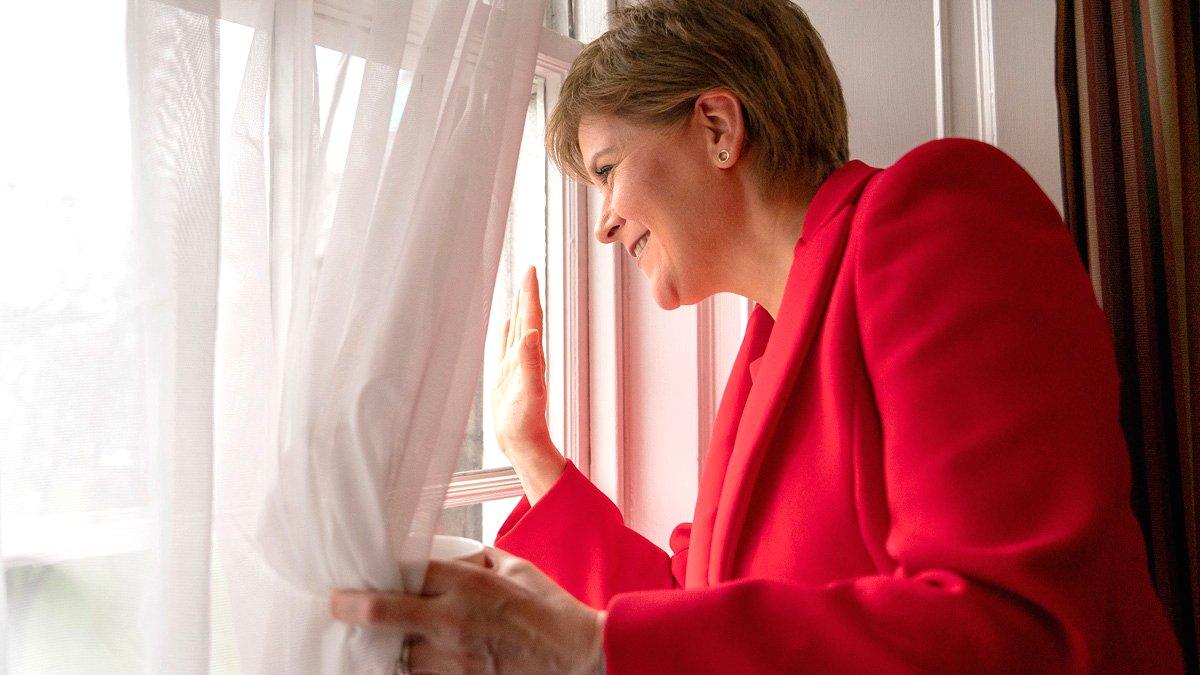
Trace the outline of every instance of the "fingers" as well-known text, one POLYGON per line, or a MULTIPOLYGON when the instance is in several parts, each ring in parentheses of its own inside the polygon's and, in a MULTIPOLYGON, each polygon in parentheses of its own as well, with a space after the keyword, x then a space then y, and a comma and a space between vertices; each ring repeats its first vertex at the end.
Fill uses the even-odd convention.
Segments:
POLYGON ((448 592, 477 577, 482 574, 486 574, 485 570, 478 565, 464 561, 454 560, 429 560, 421 593, 425 596, 437 596, 448 592))
POLYGON ((501 332, 501 346, 500 357, 502 361, 514 346, 520 349, 519 355, 522 363, 527 367, 539 369, 544 385, 546 376, 545 355, 540 345, 544 315, 540 300, 539 284, 535 266, 530 265, 522 281, 522 288, 515 296, 510 315, 501 332))
POLYGON ((522 351, 520 357, 521 368, 524 373, 523 377, 531 394, 542 397, 548 385, 546 374, 540 333, 535 329, 530 331, 522 344, 522 351))
POLYGON ((531 369, 536 370, 540 367, 541 363, 540 332, 536 329, 530 329, 523 338, 522 345, 521 363, 531 369))
POLYGON ((511 349, 516 335, 520 334, 517 311, 521 294, 517 293, 514 297, 510 313, 510 317, 508 321, 508 331, 506 335, 506 344, 504 349, 504 353, 511 349))
POLYGON ((476 614, 481 602, 485 603, 500 591, 493 572, 476 564, 454 560, 430 560, 428 565, 421 595, 395 591, 341 589, 332 591, 330 597, 330 611, 333 618, 350 624, 417 635, 436 646, 449 646, 461 637, 463 625, 476 614))
POLYGON ((545 350, 541 348, 540 339, 540 334, 539 337, 539 342, 537 352, 539 360, 538 366, 540 369, 542 376, 542 382, 544 386, 548 386, 548 370, 546 364, 546 357, 545 350))
POLYGON ((540 379, 543 385, 547 385, 547 374, 544 351, 541 347, 541 337, 543 330, 544 315, 540 300, 540 289, 536 271, 531 266, 531 273, 528 277, 526 302, 525 303, 526 327, 537 329, 537 335, 534 344, 528 346, 534 353, 528 362, 529 366, 540 373, 540 379))
POLYGON ((543 318, 543 311, 540 302, 540 291, 535 267, 531 265, 522 278, 520 290, 515 294, 509 322, 509 330, 506 341, 505 350, 513 347, 517 340, 523 339, 528 329, 534 328, 541 329, 543 318))
POLYGON ((531 266, 524 285, 525 296, 523 300, 524 314, 524 329, 536 328, 541 331, 543 324, 543 311, 540 301, 540 289, 536 269, 531 266))
POLYGON ((509 343, 510 319, 506 319, 502 330, 499 347, 499 358, 502 362, 509 343))
POLYGON ((391 591, 347 590, 333 590, 330 599, 330 612, 335 619, 351 624, 417 632, 427 631, 443 622, 433 598, 391 591))

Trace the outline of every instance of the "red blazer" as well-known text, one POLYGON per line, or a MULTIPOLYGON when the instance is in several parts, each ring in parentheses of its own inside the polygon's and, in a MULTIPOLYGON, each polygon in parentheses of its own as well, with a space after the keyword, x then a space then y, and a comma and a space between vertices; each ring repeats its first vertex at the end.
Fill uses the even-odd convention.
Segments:
POLYGON ((524 498, 500 530, 496 546, 528 559, 581 600, 609 611, 603 642, 609 673, 916 672, 1181 672, 1182 656, 1150 583, 1142 536, 1130 508, 1130 465, 1118 420, 1118 380, 1108 328, 1074 246, 1054 206, 1017 164, 991 145, 958 139, 927 142, 884 171, 854 160, 833 173, 813 196, 776 320, 756 305, 720 404, 692 524, 680 525, 671 536, 672 557, 624 525, 618 509, 572 465, 533 509, 524 498))

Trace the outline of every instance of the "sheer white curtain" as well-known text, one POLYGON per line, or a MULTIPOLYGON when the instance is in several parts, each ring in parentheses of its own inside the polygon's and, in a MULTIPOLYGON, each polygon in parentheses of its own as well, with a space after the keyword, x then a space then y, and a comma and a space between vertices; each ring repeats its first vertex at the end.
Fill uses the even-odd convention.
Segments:
MULTIPOLYGON (((229 669, 245 672, 390 672, 401 637, 351 628, 328 619, 327 594, 334 587, 421 587, 424 558, 464 433, 482 364, 483 346, 544 9, 538 0, 129 0, 126 17, 127 137, 111 124, 87 134, 87 105, 73 115, 86 127, 51 160, 67 164, 89 144, 126 143, 110 170, 132 174, 133 209, 114 209, 104 227, 117 241, 105 282, 57 289, 74 313, 14 292, 3 296, 0 420, 6 429, 0 488, 0 546, 6 563, 5 662, 11 672, 53 672, 89 656, 92 672, 194 672, 229 669), (45 619, 72 615, 72 577, 52 588, 43 571, 75 559, 109 584, 99 591, 137 597, 135 616, 78 616, 82 632, 45 619), (128 451, 81 467, 72 464, 90 444, 91 421, 128 451), (64 474, 93 480, 104 463, 121 465, 99 492, 83 489, 59 499, 64 474), (88 554, 71 555, 92 538, 120 551, 98 566, 88 554), (224 644, 233 655, 211 660, 224 644)), ((87 72, 87 53, 77 51, 62 72, 87 72)), ((20 176, 0 206, 10 206, 25 184, 20 176)), ((88 245, 80 227, 69 247, 88 245)))
MULTIPOLYGON (((217 526, 235 597, 244 603, 247 630, 239 629, 239 655, 256 670, 304 668, 320 655, 327 671, 387 669, 399 647, 398 637, 360 631, 328 622, 328 590, 332 587, 400 587, 397 562, 422 560, 462 440, 482 363, 483 343, 544 8, 541 2, 419 4, 380 0, 365 23, 358 17, 335 24, 345 34, 332 39, 365 56, 358 87, 346 87, 351 60, 343 58, 331 82, 319 82, 313 44, 317 31, 311 6, 281 2, 259 14, 230 137, 232 184, 225 219, 218 340, 217 526), (349 129, 343 160, 333 145, 342 123, 349 129), (335 89, 321 121, 321 85, 335 89), (407 91, 402 107, 394 103, 401 80, 407 91)), ((416 564, 402 582, 418 590, 424 568, 416 564)))

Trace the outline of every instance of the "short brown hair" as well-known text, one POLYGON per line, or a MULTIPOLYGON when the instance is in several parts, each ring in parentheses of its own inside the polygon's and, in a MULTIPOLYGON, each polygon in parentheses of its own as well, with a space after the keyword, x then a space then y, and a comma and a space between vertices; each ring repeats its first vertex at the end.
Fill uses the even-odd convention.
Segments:
POLYGON ((847 116, 840 83, 820 37, 803 11, 789 0, 652 0, 609 12, 609 29, 580 52, 564 81, 559 100, 547 123, 546 152, 564 172, 585 183, 591 178, 579 148, 578 134, 581 118, 590 114, 610 114, 635 123, 663 128, 681 125, 689 116, 699 95, 716 87, 731 90, 741 100, 746 132, 746 149, 763 187, 771 188, 794 181, 815 184, 848 159, 847 116))

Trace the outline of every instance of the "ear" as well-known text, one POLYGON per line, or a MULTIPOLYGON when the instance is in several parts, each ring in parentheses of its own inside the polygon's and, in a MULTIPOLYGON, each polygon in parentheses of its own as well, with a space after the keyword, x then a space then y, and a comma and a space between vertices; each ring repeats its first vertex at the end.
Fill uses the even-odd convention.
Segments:
POLYGON ((719 168, 730 168, 736 164, 742 153, 742 149, 745 139, 745 127, 740 100, 735 94, 726 89, 714 89, 701 94, 697 99, 694 106, 693 117, 704 133, 707 153, 713 165, 719 168), (728 152, 728 157, 721 161, 722 151, 728 152))

